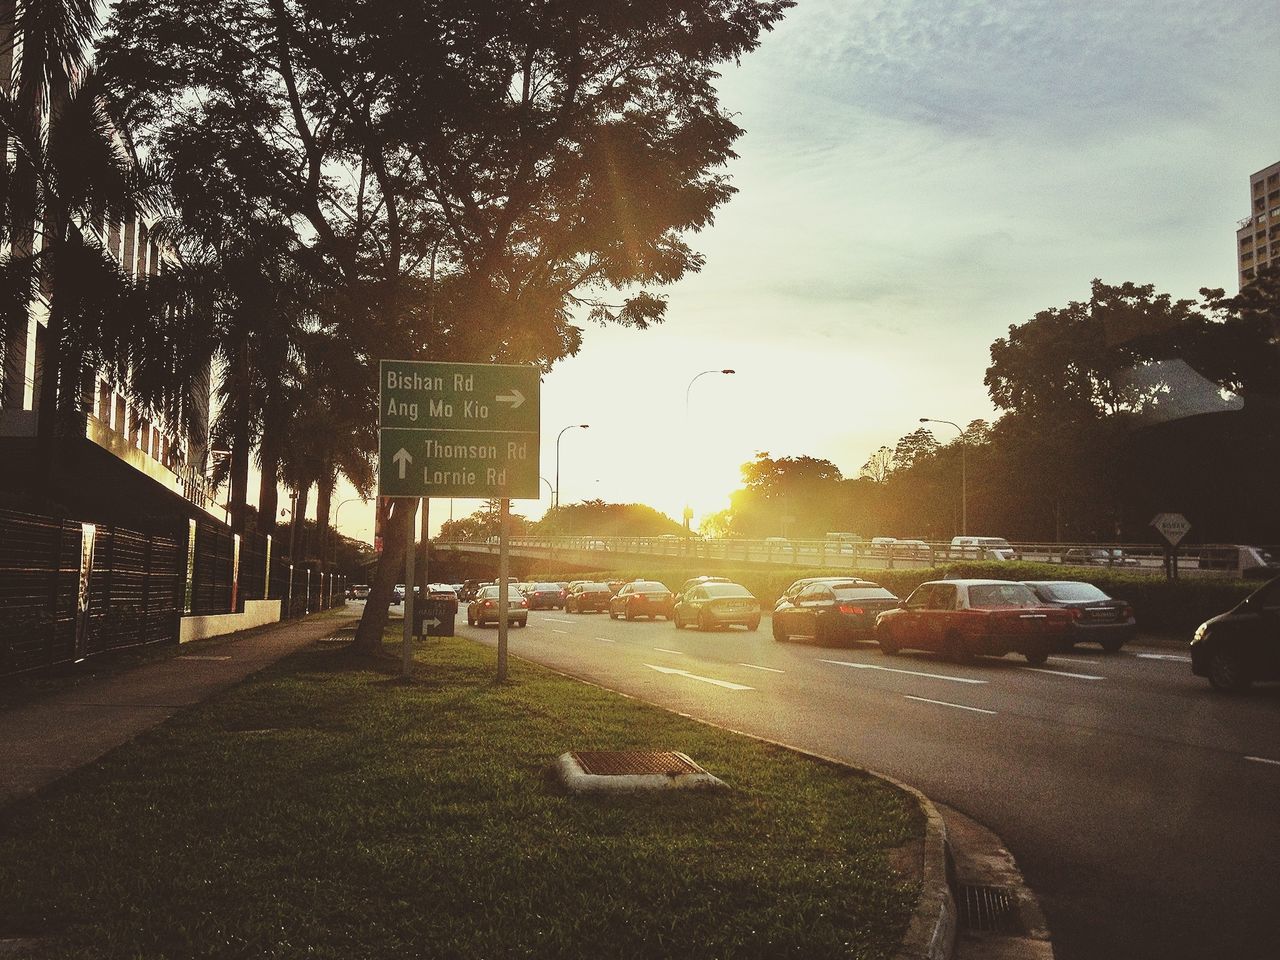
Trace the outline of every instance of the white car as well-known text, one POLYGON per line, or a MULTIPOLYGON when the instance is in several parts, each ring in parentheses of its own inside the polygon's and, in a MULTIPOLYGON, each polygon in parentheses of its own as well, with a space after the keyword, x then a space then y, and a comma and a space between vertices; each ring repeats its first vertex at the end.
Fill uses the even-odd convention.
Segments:
POLYGON ((951 559, 966 559, 1007 561, 1015 559, 1016 552, 1010 543, 1004 538, 988 537, 958 536, 953 538, 949 554, 951 559))

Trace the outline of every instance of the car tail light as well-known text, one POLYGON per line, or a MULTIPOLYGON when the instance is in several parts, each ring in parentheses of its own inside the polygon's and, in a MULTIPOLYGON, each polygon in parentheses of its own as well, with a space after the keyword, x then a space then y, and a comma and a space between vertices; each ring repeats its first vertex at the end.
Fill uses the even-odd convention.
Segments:
POLYGON ((528 604, 527 600, 522 598, 519 605, 522 607, 526 607, 527 609, 528 604))
POLYGON ((1077 620, 1082 619, 1084 611, 1079 608, 1071 608, 1070 612, 1072 619, 1077 620))
POLYGON ((490 600, 486 600, 484 601, 483 602, 483 606, 487 608, 493 606, 493 602, 490 600))
POLYGON ((847 604, 845 605, 840 605, 838 609, 841 613, 853 615, 861 615, 865 613, 864 608, 847 604))
POLYGON ((1122 618, 1127 619, 1135 617, 1135 610, 1130 606, 1127 605, 1122 609, 1121 614, 1122 618))

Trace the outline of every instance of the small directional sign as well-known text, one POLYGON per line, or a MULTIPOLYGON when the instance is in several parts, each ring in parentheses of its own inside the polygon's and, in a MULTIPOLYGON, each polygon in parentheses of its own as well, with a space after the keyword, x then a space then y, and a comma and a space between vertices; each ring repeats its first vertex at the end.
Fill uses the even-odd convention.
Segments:
POLYGON ((380 443, 379 494, 385 497, 455 497, 535 499, 539 496, 539 370, 531 366, 383 360, 380 365, 380 443))
POLYGON ((1150 522, 1150 526, 1154 527, 1171 547, 1176 547, 1191 529, 1191 525, 1183 515, 1175 513, 1160 513, 1150 522))

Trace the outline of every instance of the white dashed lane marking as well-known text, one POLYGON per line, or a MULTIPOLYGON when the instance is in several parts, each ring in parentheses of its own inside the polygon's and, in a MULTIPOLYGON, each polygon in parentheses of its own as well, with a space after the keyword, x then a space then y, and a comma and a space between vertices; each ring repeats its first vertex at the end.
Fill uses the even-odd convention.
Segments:
POLYGON ((565 623, 572 623, 575 621, 548 617, 539 618, 544 622, 565 623))
POLYGON ((601 642, 612 643, 617 642, 614 640, 609 638, 597 637, 595 639, 601 642))
POLYGON ((819 658, 821 662, 858 669, 882 671, 892 673, 977 685, 989 683, 987 680, 929 673, 847 661, 831 660, 819 658))
POLYGON ((1280 766, 1280 760, 1266 758, 1253 756, 1245 756, 1245 760, 1270 765, 1280 766))
POLYGON ((1093 681, 1103 680, 1107 679, 1106 677, 1072 672, 1032 667, 1019 667, 1025 671, 1041 673, 1055 676, 1093 681))
POLYGON ((553 629, 553 632, 564 635, 568 635, 569 631, 557 629, 553 629))
POLYGON ((660 652, 679 655, 686 655, 684 651, 676 650, 665 648, 655 647, 654 650, 660 652))
POLYGON ((1186 656, 1167 654, 1136 653, 1135 657, 1146 659, 1179 662, 1187 663, 1191 662, 1191 658, 1186 656))
POLYGON ((648 664, 643 665, 663 674, 674 675, 718 686, 729 690, 740 691, 754 690, 754 688, 747 685, 739 684, 734 682, 696 675, 685 670, 648 664))
POLYGON ((964 705, 914 696, 909 695, 905 695, 906 699, 943 706, 990 715, 996 715, 996 711, 964 705))
POLYGON ((739 663, 738 665, 762 671, 777 673, 785 673, 784 670, 757 665, 749 663, 739 663))

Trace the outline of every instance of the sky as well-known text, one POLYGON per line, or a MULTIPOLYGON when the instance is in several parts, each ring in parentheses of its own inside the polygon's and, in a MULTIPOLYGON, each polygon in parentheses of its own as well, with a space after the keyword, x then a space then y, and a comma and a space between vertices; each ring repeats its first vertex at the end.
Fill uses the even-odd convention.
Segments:
MULTIPOLYGON (((556 480, 556 436, 565 424, 591 424, 565 433, 560 446, 561 501, 648 502, 677 520, 686 501, 700 518, 727 505, 742 464, 757 455, 825 457, 853 477, 873 450, 915 429, 921 416, 965 422, 997 416, 982 385, 992 341, 1042 309, 1088 298, 1090 281, 1151 283, 1177 297, 1194 297, 1202 286, 1235 289, 1235 222, 1248 214, 1248 175, 1280 159, 1280 20, 1262 4, 1173 0, 803 0, 740 66, 726 65, 719 86, 723 106, 745 130, 729 170, 739 192, 691 242, 708 259, 703 271, 663 290, 669 301, 666 323, 647 331, 588 326, 580 354, 557 365, 542 384, 542 477, 556 480), (701 376, 691 390, 686 429, 685 390, 696 373, 726 368, 736 374, 701 376)), ((342 507, 337 524, 348 536, 372 540, 373 507, 356 501, 342 507)), ((477 501, 434 501, 431 527, 476 509, 477 501)), ((513 511, 536 520, 551 503, 546 483, 541 501, 513 501, 513 511)))

